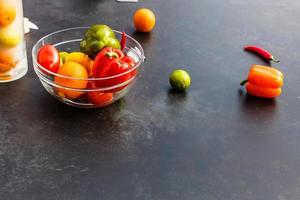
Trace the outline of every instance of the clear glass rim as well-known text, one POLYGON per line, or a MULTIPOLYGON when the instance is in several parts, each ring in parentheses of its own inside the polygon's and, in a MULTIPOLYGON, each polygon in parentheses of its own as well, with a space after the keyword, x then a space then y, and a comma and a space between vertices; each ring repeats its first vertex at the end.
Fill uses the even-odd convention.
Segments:
MULTIPOLYGON (((82 29, 87 29, 90 27, 71 27, 73 28, 68 28, 56 31, 44 36, 35 43, 32 49, 32 53, 33 63, 35 70, 46 76, 45 72, 54 76, 56 76, 67 79, 76 80, 93 81, 106 80, 116 78, 127 74, 130 73, 138 68, 144 60, 145 56, 144 57, 144 52, 142 46, 135 39, 128 35, 126 35, 128 40, 129 39, 131 40, 138 46, 140 53, 141 54, 137 53, 136 49, 131 49, 134 53, 139 59, 135 66, 131 69, 123 73, 112 76, 100 78, 93 78, 95 77, 83 79, 84 78, 78 78, 61 75, 48 70, 42 66, 37 62, 37 58, 34 52, 38 52, 38 45, 43 42, 42 41, 51 36, 60 33, 67 31, 82 29)), ((122 34, 122 32, 113 29, 114 33, 122 34)), ((78 41, 83 40, 81 38, 80 39, 74 39, 78 41)), ((127 46, 126 49, 128 49, 127 46)))
MULTIPOLYGON (((135 76, 119 84, 111 86, 112 87, 106 87, 88 88, 75 88, 64 86, 57 84, 54 82, 41 75, 37 73, 38 76, 40 80, 41 81, 45 83, 54 87, 68 90, 72 91, 81 92, 102 92, 104 93, 110 90, 115 90, 113 89, 119 88, 125 86, 126 86, 132 82, 135 78, 135 76)), ((88 80, 84 80, 82 81, 86 81, 88 80)))

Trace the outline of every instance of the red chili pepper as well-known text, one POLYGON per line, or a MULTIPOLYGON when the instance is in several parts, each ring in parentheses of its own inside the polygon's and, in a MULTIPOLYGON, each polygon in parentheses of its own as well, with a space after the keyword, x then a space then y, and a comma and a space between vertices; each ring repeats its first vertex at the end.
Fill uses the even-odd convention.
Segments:
POLYGON ((116 92, 121 90, 129 84, 136 74, 136 70, 131 70, 135 65, 135 61, 130 57, 123 54, 120 50, 108 47, 105 48, 96 56, 93 68, 93 74, 95 78, 114 77, 109 79, 99 80, 95 81, 96 86, 100 88, 104 88, 113 87, 118 85, 122 85, 112 90, 106 91, 104 92, 116 92), (116 76, 120 74, 124 75, 116 76), (124 85, 120 84, 124 83, 124 85))
POLYGON ((246 46, 244 49, 247 51, 254 53, 261 56, 262 57, 267 60, 270 61, 277 63, 281 62, 280 61, 275 59, 273 55, 271 53, 264 49, 256 46, 246 46))
POLYGON ((122 36, 120 44, 121 46, 121 50, 123 51, 126 46, 126 43, 127 37, 125 32, 122 32, 122 36))

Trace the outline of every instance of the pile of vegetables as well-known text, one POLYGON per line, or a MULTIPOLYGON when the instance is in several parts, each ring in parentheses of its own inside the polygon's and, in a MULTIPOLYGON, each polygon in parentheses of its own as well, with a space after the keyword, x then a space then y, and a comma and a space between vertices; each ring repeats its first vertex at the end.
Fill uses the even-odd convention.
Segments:
POLYGON ((93 25, 86 32, 80 44, 80 52, 59 52, 52 44, 46 44, 40 48, 37 57, 37 61, 41 67, 41 69, 46 75, 54 77, 54 83, 60 86, 55 89, 57 94, 63 98, 66 98, 72 100, 79 98, 87 98, 87 101, 96 105, 109 103, 113 98, 114 93, 118 92, 125 88, 135 77, 137 72, 134 68, 136 64, 133 59, 122 51, 126 42, 126 34, 123 33, 122 41, 118 41, 112 29, 106 25, 93 25), (88 92, 86 96, 82 91, 71 90, 65 88, 80 89, 101 89, 101 92, 88 92), (121 49, 121 44, 122 42, 122 50, 121 49))

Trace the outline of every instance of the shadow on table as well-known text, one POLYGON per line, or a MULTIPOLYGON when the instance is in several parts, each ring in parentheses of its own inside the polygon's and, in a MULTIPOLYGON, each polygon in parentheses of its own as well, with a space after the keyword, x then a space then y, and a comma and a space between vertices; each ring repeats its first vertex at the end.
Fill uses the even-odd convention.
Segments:
POLYGON ((171 88, 169 88, 168 91, 168 104, 172 105, 175 104, 181 104, 185 102, 186 102, 187 96, 188 96, 187 92, 180 92, 175 90, 171 88))
POLYGON ((276 99, 259 98, 248 94, 243 90, 239 88, 238 93, 239 97, 241 101, 241 107, 242 111, 252 111, 256 110, 263 111, 270 113, 274 113, 276 110, 276 99))
POLYGON ((125 105, 125 100, 121 99, 117 101, 112 104, 102 108, 94 109, 85 109, 73 107, 70 106, 58 101, 52 97, 47 95, 39 100, 38 111, 36 111, 39 118, 40 118, 44 121, 45 120, 52 122, 53 126, 47 128, 53 129, 51 132, 62 135, 70 135, 78 137, 84 137, 88 134, 96 135, 99 137, 110 134, 112 132, 118 133, 119 127, 119 114, 123 109, 125 105))
POLYGON ((168 90, 168 97, 172 98, 175 97, 173 98, 185 99, 187 95, 187 92, 183 91, 185 92, 181 92, 174 89, 170 87, 168 90))
POLYGON ((147 33, 137 32, 139 31, 133 31, 135 32, 131 33, 131 36, 137 40, 143 47, 143 48, 147 48, 149 45, 151 41, 151 32, 147 33))

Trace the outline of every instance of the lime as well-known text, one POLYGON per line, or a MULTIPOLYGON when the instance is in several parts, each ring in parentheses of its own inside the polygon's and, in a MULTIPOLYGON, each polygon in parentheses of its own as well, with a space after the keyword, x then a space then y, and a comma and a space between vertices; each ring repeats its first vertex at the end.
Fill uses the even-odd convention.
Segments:
POLYGON ((172 72, 169 78, 169 81, 173 89, 177 90, 178 91, 184 91, 190 87, 191 83, 191 79, 187 71, 179 69, 177 69, 172 72))
POLYGON ((62 61, 62 63, 65 63, 66 57, 70 54, 67 52, 59 52, 59 55, 62 61))

